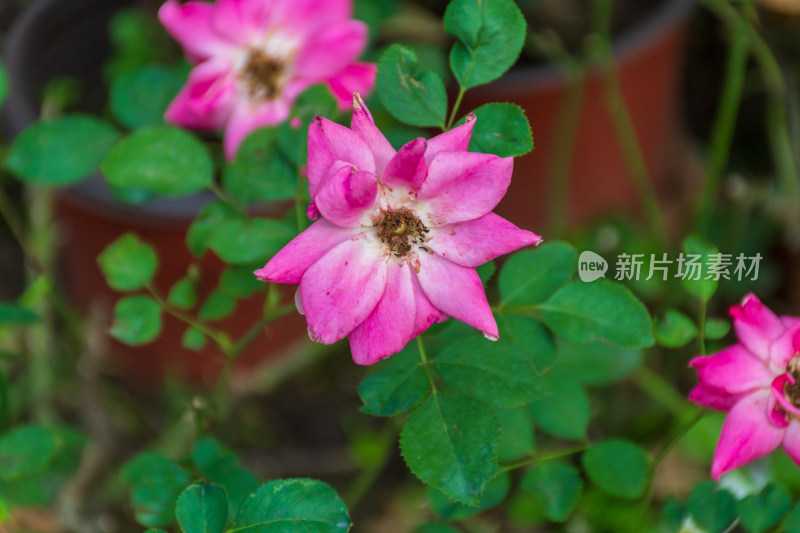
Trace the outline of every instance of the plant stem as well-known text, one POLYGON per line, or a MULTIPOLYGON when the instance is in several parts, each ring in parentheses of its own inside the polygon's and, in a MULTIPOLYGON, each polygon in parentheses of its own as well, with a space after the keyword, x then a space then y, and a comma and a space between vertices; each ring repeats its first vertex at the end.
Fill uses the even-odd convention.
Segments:
POLYGON ((670 382, 666 380, 657 373, 644 366, 634 375, 634 382, 642 391, 675 415, 680 418, 685 416, 689 407, 684 397, 670 382))
POLYGON ((443 130, 446 131, 452 128, 453 123, 454 123, 464 95, 466 91, 463 87, 459 87, 459 92, 454 103, 450 116, 443 130))
POLYGON ((584 444, 578 446, 557 450, 541 455, 537 455, 505 465, 501 465, 500 468, 503 471, 509 471, 533 464, 545 462, 578 453, 587 449, 589 444, 584 444))
POLYGON ((421 336, 417 336, 417 342, 418 348, 420 353, 421 363, 425 371, 429 381, 431 388, 433 394, 436 394, 438 389, 437 388, 429 367, 430 364, 428 360, 423 342, 421 336))
POLYGON ((386 466, 390 457, 390 452, 395 442, 401 426, 396 419, 392 418, 385 423, 380 436, 380 456, 374 463, 367 468, 363 469, 348 488, 344 498, 348 508, 352 512, 359 504, 369 489, 375 482, 386 466))
POLYGON ((732 32, 724 80, 722 84, 723 91, 717 110, 711 141, 710 156, 703 189, 696 206, 698 231, 703 235, 707 232, 714 206, 722 180, 722 176, 728 161, 739 108, 740 108, 748 56, 748 47, 749 40, 746 21, 737 17, 730 27, 732 32))
POLYGON ((701 355, 706 355, 705 342, 705 330, 706 326, 707 304, 707 300, 701 299, 700 303, 699 318, 698 341, 699 350, 701 355))

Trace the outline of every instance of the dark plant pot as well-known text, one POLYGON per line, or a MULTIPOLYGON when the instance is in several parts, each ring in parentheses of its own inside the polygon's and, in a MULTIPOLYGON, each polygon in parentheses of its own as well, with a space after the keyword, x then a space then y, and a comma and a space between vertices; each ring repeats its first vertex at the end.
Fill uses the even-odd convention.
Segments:
MULTIPOLYGON (((190 264, 195 261, 185 245, 186 231, 200 208, 214 198, 208 193, 180 199, 160 199, 140 207, 123 204, 111 198, 101 177, 94 176, 76 186, 58 191, 57 200, 57 219, 60 241, 59 259, 64 286, 74 304, 85 311, 94 306, 110 313, 114 302, 122 296, 107 286, 96 262, 97 255, 116 238, 127 232, 134 232, 157 249, 159 265, 155 286, 165 295, 173 283, 185 275, 190 264)), ((4 133, 11 138, 37 119, 42 90, 50 79, 69 75, 83 80, 97 73, 109 50, 107 26, 114 11, 133 2, 129 0, 39 0, 32 3, 13 25, 5 43, 4 60, 11 82, 8 100, 0 116, 4 133)), ((169 374, 199 384, 213 382, 224 362, 223 355, 210 343, 200 354, 181 348, 181 339, 186 326, 177 319, 165 315, 161 336, 156 341, 145 346, 134 348, 114 342, 111 363, 115 370, 129 377, 154 383, 169 374)), ((305 335, 305 323, 300 315, 292 315, 278 321, 264 331, 241 356, 236 371, 248 371, 266 359, 274 356, 305 335)), ((262 315, 263 294, 239 302, 236 313, 216 324, 238 338, 262 315)), ((215 288, 224 264, 209 252, 200 262, 202 277, 198 290, 200 303, 215 288)), ((288 299, 292 293, 287 286, 284 296, 288 299)))
MULTIPOLYGON (((651 16, 616 40, 613 48, 623 94, 651 177, 660 187, 663 177, 680 170, 685 158, 681 152, 678 98, 685 37, 692 0, 665 0, 651 16)), ((566 79, 556 68, 549 66, 518 67, 497 82, 467 92, 463 109, 473 109, 487 102, 510 101, 522 105, 531 123, 535 141, 535 151, 515 161, 514 177, 508 192, 497 211, 520 226, 539 231, 546 231, 543 225, 547 208, 547 188, 559 111, 567 89, 566 79)), ((611 212, 635 212, 638 208, 638 200, 614 129, 605 105, 601 80, 597 73, 592 73, 585 82, 584 95, 576 132, 570 171, 569 223, 580 224, 611 212)))

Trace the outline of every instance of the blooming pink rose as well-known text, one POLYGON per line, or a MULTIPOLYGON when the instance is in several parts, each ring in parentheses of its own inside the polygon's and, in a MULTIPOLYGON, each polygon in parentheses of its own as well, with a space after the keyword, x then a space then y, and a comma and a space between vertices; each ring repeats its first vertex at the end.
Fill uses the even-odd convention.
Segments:
POLYGON ((199 129, 225 129, 224 144, 226 156, 232 160, 239 145, 250 132, 260 127, 279 123, 287 118, 293 101, 306 88, 317 83, 327 83, 343 109, 348 108, 353 90, 368 91, 374 86, 375 64, 355 62, 367 44, 367 27, 362 21, 351 20, 352 0, 218 0, 214 3, 192 1, 182 4, 175 0, 168 0, 159 10, 159 19, 170 34, 180 43, 189 59, 198 65, 190 72, 187 82, 166 111, 165 120, 184 127, 199 129))
POLYGON ((299 284, 296 300, 300 312, 306 315, 311 339, 328 345, 349 335, 354 362, 368 365, 397 352, 428 327, 451 316, 480 330, 490 339, 498 339, 498 330, 475 267, 503 254, 540 241, 541 237, 519 228, 491 212, 504 195, 510 183, 514 159, 467 151, 475 117, 470 115, 466 123, 429 140, 418 138, 395 151, 377 127, 360 97, 356 94, 351 129, 317 116, 309 127, 308 170, 311 218, 323 217, 294 239, 255 274, 263 281, 299 284))
POLYGON ((740 342, 711 356, 696 357, 689 364, 698 371, 699 383, 689 394, 689 399, 702 406, 728 412, 714 457, 711 473, 714 479, 751 461, 768 454, 780 445, 795 462, 800 463, 800 385, 795 383, 800 379, 800 318, 776 316, 753 295, 749 293, 740 306, 733 306, 730 310, 735 330, 740 342))

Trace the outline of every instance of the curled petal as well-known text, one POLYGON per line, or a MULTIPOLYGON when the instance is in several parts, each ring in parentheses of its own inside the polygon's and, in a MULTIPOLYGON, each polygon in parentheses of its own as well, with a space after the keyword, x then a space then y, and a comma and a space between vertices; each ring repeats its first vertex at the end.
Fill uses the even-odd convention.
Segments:
POLYGON ((218 34, 214 30, 212 24, 213 11, 214 7, 210 2, 192 1, 182 4, 175 0, 168 0, 158 11, 159 20, 172 37, 179 43, 190 60, 194 62, 200 62, 220 53, 224 53, 232 49, 232 43, 228 43, 218 34))
POLYGON ((778 376, 774 379, 771 385, 772 394, 775 400, 782 410, 796 417, 800 416, 800 409, 793 405, 791 401, 785 396, 785 388, 788 383, 791 386, 795 384, 795 380, 791 374, 786 373, 778 376))
POLYGON ((373 311, 384 292, 387 275, 387 261, 380 244, 374 236, 362 233, 355 237, 336 246, 308 268, 301 280, 301 298, 312 339, 323 344, 330 344, 343 338, 361 324, 373 311))
POLYGON ((358 234, 362 230, 338 227, 324 220, 316 222, 296 237, 267 262, 263 268, 253 272, 260 280, 278 283, 295 284, 299 283, 307 269, 330 250, 358 234))
POLYGON ((800 323, 787 328, 771 345, 769 351, 769 361, 775 372, 784 372, 791 359, 800 353, 800 323))
POLYGON ((381 178, 383 184, 390 188, 418 189, 427 176, 427 166, 423 157, 427 148, 427 144, 424 138, 417 138, 404 145, 391 159, 386 166, 381 178))
POLYGON ((231 65, 226 62, 212 59, 197 66, 190 72, 187 82, 170 104, 165 113, 165 119, 169 122, 186 128, 199 129, 220 129, 228 119, 233 109, 236 93, 236 84, 231 65))
POLYGON ((281 100, 275 100, 253 108, 249 102, 243 102, 235 107, 227 123, 223 141, 225 154, 228 160, 234 159, 240 145, 250 133, 261 127, 278 124, 288 117, 289 107, 287 103, 281 100))
POLYGON ((318 188, 331 171, 337 162, 348 163, 357 170, 375 173, 375 162, 372 153, 367 145, 360 136, 348 128, 321 117, 315 117, 309 128, 308 139, 308 165, 309 193, 314 199, 318 188))
POLYGON ((725 391, 711 387, 701 382, 689 393, 688 398, 691 401, 701 406, 721 411, 728 411, 743 397, 740 395, 733 395, 725 391))
POLYGON ((743 300, 741 305, 730 307, 730 314, 733 318, 734 327, 741 342, 746 346, 757 356, 765 360, 768 359, 770 346, 784 331, 785 327, 779 318, 774 313, 761 303, 756 296, 750 293, 743 300))
POLYGON ((388 356, 401 351, 408 341, 414 337, 416 309, 415 296, 411 270, 407 263, 390 262, 387 268, 388 272, 384 292, 380 300, 368 318, 355 329, 349 337, 353 359, 357 364, 371 365, 388 356))
POLYGON ((314 199, 315 206, 325 219, 341 227, 353 227, 370 224, 370 215, 376 211, 377 189, 377 178, 374 173, 363 171, 357 171, 347 163, 343 163, 321 184, 314 199))
POLYGON ((435 253, 450 261, 466 267, 475 267, 485 263, 497 257, 511 252, 527 245, 537 244, 541 241, 541 237, 531 232, 520 229, 501 217, 493 213, 488 213, 481 218, 431 229, 427 244, 435 253))
POLYGON ((734 345, 710 356, 696 357, 690 361, 689 366, 697 370, 700 382, 712 387, 725 391, 731 394, 738 394, 760 388, 768 389, 774 376, 763 362, 752 355, 750 351, 741 345, 734 345))
POLYGON ((427 178, 419 191, 417 198, 427 204, 430 215, 430 226, 434 227, 478 218, 490 212, 499 202, 505 194, 510 183, 513 166, 513 157, 502 158, 489 154, 462 152, 442 152, 435 156, 429 165, 427 178))
POLYGON ((465 123, 432 138, 428 142, 427 152, 425 154, 425 159, 429 164, 435 156, 441 152, 464 152, 468 150, 472 132, 476 121, 475 115, 471 112, 466 118, 465 123))
MULTIPOLYGON (((372 116, 357 89, 345 90, 344 95, 349 99, 352 94, 353 108, 354 109, 351 122, 351 129, 362 138, 369 148, 373 155, 377 174, 382 175, 387 164, 395 154, 395 150, 375 124, 372 116)), ((372 77, 374 78, 374 65, 372 65, 373 69, 372 77)))
POLYGON ((444 313, 482 331, 486 336, 497 339, 499 335, 496 322, 492 314, 481 282, 475 270, 452 263, 432 253, 421 252, 419 256, 419 268, 418 277, 421 287, 432 305, 444 313))
POLYGON ((357 59, 366 46, 368 31, 366 24, 356 20, 345 20, 331 25, 327 25, 309 39, 296 59, 294 70, 298 76, 319 79, 324 79, 335 75, 357 59))
POLYGON ((767 455, 781 444, 786 433, 786 428, 777 427, 769 422, 767 410, 770 390, 761 390, 748 395, 743 398, 732 407, 724 423, 713 461, 711 475, 715 480, 719 480, 720 476, 760 457, 767 455))

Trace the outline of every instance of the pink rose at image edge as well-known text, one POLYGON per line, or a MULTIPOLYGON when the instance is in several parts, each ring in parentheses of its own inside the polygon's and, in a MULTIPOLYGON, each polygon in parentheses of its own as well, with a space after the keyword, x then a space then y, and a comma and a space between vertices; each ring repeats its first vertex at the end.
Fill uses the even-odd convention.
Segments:
POLYGON ((352 0, 218 0, 214 3, 192 1, 182 4, 175 0, 168 0, 158 11, 159 20, 176 41, 181 45, 188 59, 196 65, 190 73, 187 82, 164 113, 168 122, 191 129, 214 130, 224 129, 224 148, 227 159, 233 159, 239 146, 249 133, 260 127, 277 124, 288 118, 291 106, 297 96, 314 83, 327 83, 343 111, 348 108, 354 91, 370 92, 374 84, 376 65, 356 61, 367 45, 368 29, 363 22, 352 19, 352 0))
POLYGON ((800 318, 784 316, 779 318, 752 294, 748 294, 740 305, 731 307, 730 312, 739 343, 710 356, 702 356, 692 359, 689 365, 697 370, 700 383, 689 393, 689 399, 702 406, 728 412, 714 456, 711 472, 713 478, 718 481, 720 476, 773 451, 780 445, 795 462, 800 463, 800 383, 795 384, 800 376, 800 318))
POLYGON ((511 179, 514 158, 467 151, 475 119, 471 114, 466 123, 428 140, 416 138, 396 152, 376 126, 360 95, 355 95, 351 129, 317 116, 309 128, 308 173, 311 202, 309 218, 320 218, 254 273, 263 281, 299 285, 296 297, 298 310, 306 316, 311 339, 328 345, 348 336, 355 363, 370 365, 397 352, 432 325, 451 316, 482 331, 487 338, 498 339, 499 332, 475 268, 496 257, 541 241, 541 236, 520 229, 492 212, 507 190, 511 179))

